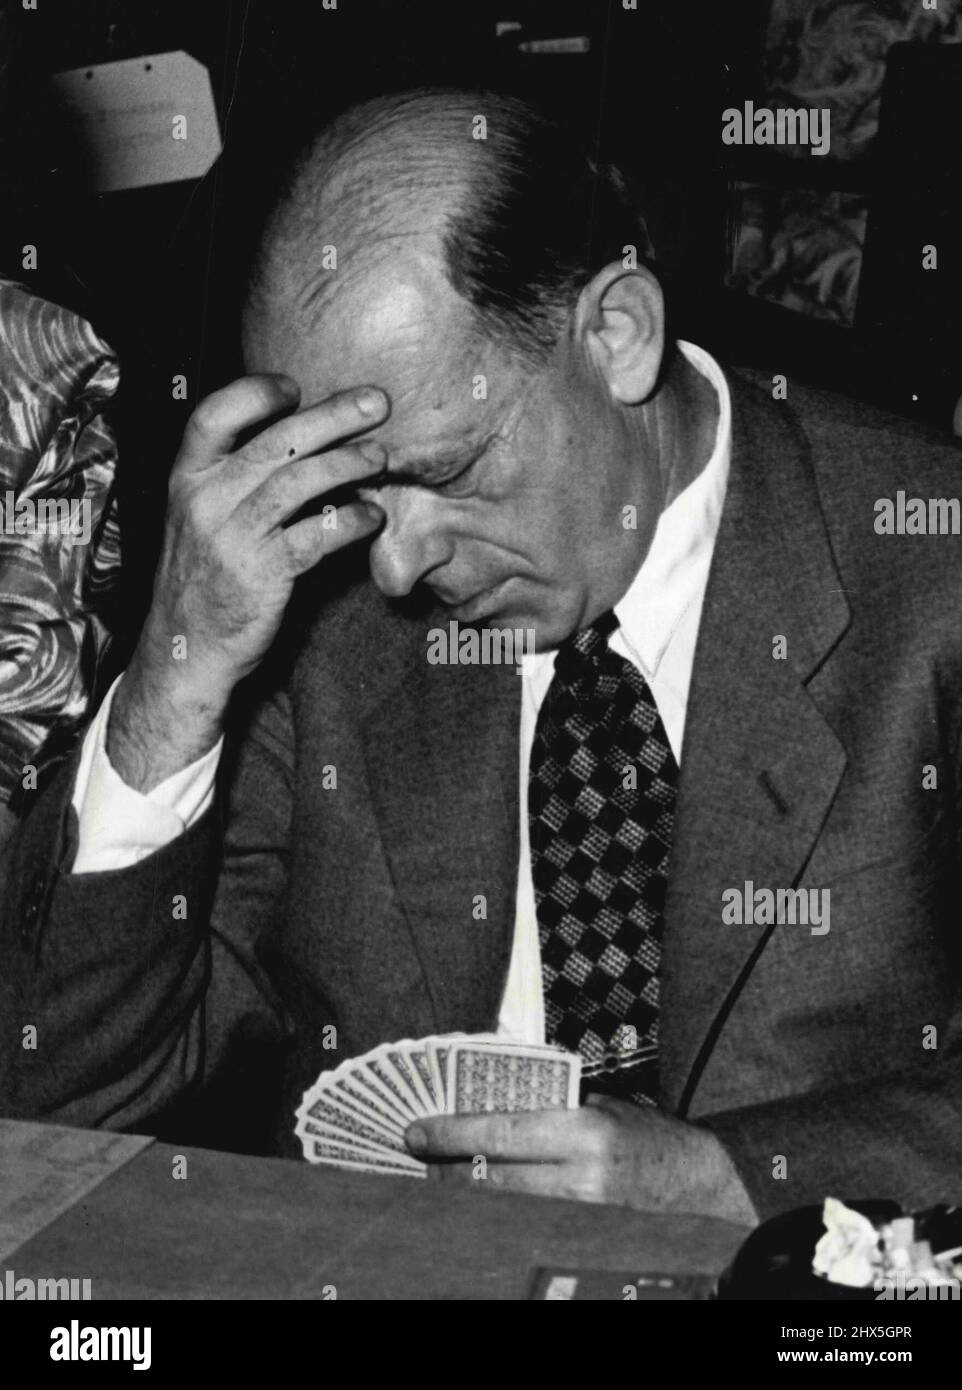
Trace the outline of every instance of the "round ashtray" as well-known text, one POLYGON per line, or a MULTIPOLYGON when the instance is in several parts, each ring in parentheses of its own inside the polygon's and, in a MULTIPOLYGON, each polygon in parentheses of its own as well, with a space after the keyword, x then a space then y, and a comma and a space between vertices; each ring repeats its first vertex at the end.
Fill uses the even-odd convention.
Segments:
MULTIPOLYGON (((716 1296, 720 1300, 778 1301, 785 1300, 850 1301, 874 1301, 878 1295, 873 1287, 855 1287, 834 1283, 813 1273, 812 1264, 815 1248, 824 1231, 822 1206, 812 1205, 781 1214, 762 1223, 745 1241, 719 1279, 716 1296)), ((876 1225, 894 1220, 905 1214, 896 1202, 884 1200, 845 1201, 846 1206, 864 1215, 876 1225)))

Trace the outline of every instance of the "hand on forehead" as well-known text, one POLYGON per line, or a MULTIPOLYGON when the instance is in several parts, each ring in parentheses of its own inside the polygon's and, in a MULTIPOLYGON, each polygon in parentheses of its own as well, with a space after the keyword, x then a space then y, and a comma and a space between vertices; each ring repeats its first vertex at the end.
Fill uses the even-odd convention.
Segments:
POLYGON ((300 384, 303 404, 313 403, 339 391, 369 384, 385 390, 391 402, 391 416, 372 433, 389 449, 389 469, 407 472, 415 465, 442 462, 476 446, 498 426, 509 391, 511 367, 505 356, 477 335, 471 312, 428 259, 407 249, 403 258, 374 257, 368 274, 352 276, 310 328, 291 305, 286 316, 277 300, 248 327, 248 368, 286 372, 300 384), (477 382, 483 377, 485 390, 479 392, 477 382))

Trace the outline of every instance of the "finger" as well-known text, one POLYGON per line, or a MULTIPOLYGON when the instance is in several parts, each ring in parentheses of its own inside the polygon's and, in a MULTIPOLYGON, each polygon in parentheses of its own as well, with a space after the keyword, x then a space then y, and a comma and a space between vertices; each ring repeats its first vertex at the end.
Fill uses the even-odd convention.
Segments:
POLYGON ((418 1120, 406 1130, 405 1140, 412 1152, 425 1159, 459 1158, 481 1156, 489 1161, 512 1162, 563 1162, 577 1155, 584 1147, 586 1129, 581 1111, 546 1110, 513 1114, 438 1116, 418 1120))
POLYGON ((206 397, 191 414, 185 430, 181 458, 196 464, 208 463, 233 449, 239 435, 260 423, 267 422, 282 412, 294 410, 301 394, 297 385, 291 378, 278 374, 261 374, 241 378, 206 397))
POLYGON ((605 1200, 603 1188, 604 1170, 596 1164, 559 1163, 561 1164, 503 1164, 490 1166, 485 1179, 478 1179, 478 1186, 489 1185, 492 1189, 574 1200, 600 1202, 605 1200))
POLYGON ((262 534, 282 525, 309 503, 346 484, 369 481, 383 471, 386 453, 383 447, 373 441, 363 446, 349 447, 288 462, 281 460, 246 497, 238 509, 247 514, 238 519, 247 531, 251 528, 262 534))
POLYGON ((588 1106, 608 1111, 616 1111, 626 1103, 602 1093, 594 1092, 588 1094, 585 1098, 583 1103, 588 1106))
POLYGON ((482 1167, 477 1161, 469 1162, 454 1162, 432 1167, 430 1171, 438 1173, 445 1183, 472 1187, 478 1190, 500 1190, 576 1200, 599 1202, 603 1200, 601 1168, 596 1165, 585 1166, 562 1163, 518 1163, 492 1164, 482 1167))
POLYGON ((384 512, 373 504, 358 502, 347 504, 337 509, 332 516, 311 516, 293 524, 280 534, 290 561, 291 573, 299 575, 318 564, 324 557, 375 533, 384 520, 384 512))
POLYGON ((628 1121, 636 1129, 641 1125, 657 1125, 665 1119, 665 1112, 657 1105, 640 1106, 607 1094, 594 1092, 586 1096, 583 1103, 585 1107, 622 1121, 628 1121))
POLYGON ((244 455, 256 461, 269 461, 298 458, 315 453, 382 423, 390 412, 388 397, 379 388, 367 386, 338 393, 276 423, 260 433, 243 447, 244 455))

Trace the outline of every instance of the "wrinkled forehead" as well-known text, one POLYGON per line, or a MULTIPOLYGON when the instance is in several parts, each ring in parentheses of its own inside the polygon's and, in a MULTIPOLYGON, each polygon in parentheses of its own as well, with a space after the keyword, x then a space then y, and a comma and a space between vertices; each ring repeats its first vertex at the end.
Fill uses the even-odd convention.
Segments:
POLYGON ((300 385, 303 405, 312 404, 338 391, 374 384, 388 392, 392 405, 391 417, 372 432, 389 450, 389 467, 406 468, 413 459, 479 445, 499 426, 516 391, 517 383, 507 356, 478 334, 470 309, 447 284, 420 266, 406 267, 403 274, 389 272, 365 277, 332 298, 319 315, 309 318, 293 296, 279 294, 248 311, 244 336, 246 370, 286 372, 300 385))

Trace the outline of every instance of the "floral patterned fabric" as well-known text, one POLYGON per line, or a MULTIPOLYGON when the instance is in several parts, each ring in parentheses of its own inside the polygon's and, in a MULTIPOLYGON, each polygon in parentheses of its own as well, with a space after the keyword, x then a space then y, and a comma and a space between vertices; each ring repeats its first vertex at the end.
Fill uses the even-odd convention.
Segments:
POLYGON ((0 280, 0 805, 24 785, 24 768, 37 762, 40 749, 51 734, 61 735, 84 719, 108 633, 96 610, 107 589, 117 577, 120 558, 119 535, 113 491, 117 450, 102 410, 117 390, 119 373, 116 357, 86 321, 8 281, 0 280), (76 523, 70 530, 60 519, 70 513, 76 523))
MULTIPOLYGON (((831 112, 831 157, 843 160, 856 158, 870 149, 878 129, 881 92, 889 47, 898 42, 935 43, 962 42, 962 0, 941 0, 936 9, 924 8, 919 0, 805 0, 773 0, 765 54, 766 98, 768 106, 829 108, 831 112)), ((807 161, 810 157, 804 148, 785 146, 785 155, 807 161)))
MULTIPOLYGON (((749 93, 758 104, 777 109, 828 109, 831 113, 830 161, 854 162, 870 152, 878 130, 881 95, 889 48, 896 43, 937 44, 962 42, 962 0, 940 0, 937 10, 923 9, 920 0, 773 0, 767 24, 762 91, 749 93)), ((810 316, 849 327, 854 324, 869 200, 865 191, 841 191, 737 181, 729 190, 729 286, 810 316)), ((823 163, 812 157, 806 144, 778 146, 778 157, 800 162, 798 177, 804 181, 804 168, 823 163)))

